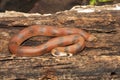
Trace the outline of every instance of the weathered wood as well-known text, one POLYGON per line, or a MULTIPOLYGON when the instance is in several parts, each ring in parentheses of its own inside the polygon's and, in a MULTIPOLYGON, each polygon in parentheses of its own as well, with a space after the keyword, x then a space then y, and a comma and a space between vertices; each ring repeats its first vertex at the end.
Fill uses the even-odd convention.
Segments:
MULTIPOLYGON (((120 10, 106 10, 108 11, 103 10, 99 12, 97 11, 90 13, 83 13, 73 10, 65 11, 58 13, 49 15, 31 14, 15 12, 12 12, 0 13, 0 46, 0 75, 0 79, 6 80, 7 79, 19 79, 23 80, 30 79, 39 80, 37 79, 44 80, 50 79, 53 80, 64 80, 68 79, 73 80, 99 80, 97 79, 106 80, 116 79, 119 80, 120 78, 120 39, 120 10), (28 26, 33 24, 48 25, 56 26, 61 27, 76 27, 81 28, 93 34, 97 37, 97 41, 93 42, 87 42, 86 47, 83 51, 72 57, 61 57, 63 58, 57 57, 57 58, 50 55, 51 54, 47 54, 37 57, 12 57, 8 50, 7 46, 12 35, 16 34, 18 31, 28 26)), ((40 38, 39 37, 35 37, 24 43, 26 44, 23 45, 34 45, 39 44, 45 40, 49 40, 49 37, 45 38, 44 37, 40 38)))

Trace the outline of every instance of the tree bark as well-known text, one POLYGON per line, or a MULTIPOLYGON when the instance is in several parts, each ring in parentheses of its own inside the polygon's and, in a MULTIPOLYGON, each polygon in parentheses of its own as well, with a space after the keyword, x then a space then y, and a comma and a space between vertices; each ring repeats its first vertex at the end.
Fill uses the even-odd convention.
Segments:
MULTIPOLYGON (((55 14, 49 14, 44 15, 38 14, 31 14, 18 12, 8 11, 4 13, 0 13, 0 46, 0 75, 0 79, 20 79, 27 80, 25 79, 48 80, 46 79, 57 80, 71 79, 80 80, 88 80, 95 79, 95 80, 99 79, 103 80, 110 79, 115 79, 119 80, 120 78, 120 48, 120 10, 112 10, 115 8, 111 8, 111 10, 106 10, 107 8, 106 6, 105 9, 102 8, 103 6, 99 7, 93 7, 95 10, 94 12, 84 13, 79 11, 81 8, 79 10, 75 9, 76 8, 66 11, 62 11, 55 14), (13 35, 18 33, 21 29, 23 29, 28 26, 32 25, 36 25, 34 24, 44 25, 48 25, 60 27, 74 27, 81 28, 89 32, 97 37, 97 41, 91 42, 87 42, 86 48, 81 52, 71 57, 54 57, 49 54, 41 55, 43 56, 33 57, 12 57, 8 49, 8 46, 9 40, 13 35)), ((52 37, 34 37, 23 44, 26 45, 37 45, 51 38, 52 37)), ((86 8, 84 9, 92 9, 90 8, 86 8)))

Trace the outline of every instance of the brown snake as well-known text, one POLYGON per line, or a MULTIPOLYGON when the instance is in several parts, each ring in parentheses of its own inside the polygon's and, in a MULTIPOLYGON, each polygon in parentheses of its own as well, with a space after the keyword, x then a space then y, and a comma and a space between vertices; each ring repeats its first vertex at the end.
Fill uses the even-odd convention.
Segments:
POLYGON ((75 28, 61 28, 49 26, 46 26, 34 25, 29 27, 28 27, 22 30, 17 34, 13 37, 11 39, 9 43, 9 49, 13 55, 14 54, 16 56, 38 56, 40 55, 48 52, 51 51, 52 55, 55 56, 71 56, 79 51, 83 50, 83 49, 85 46, 85 41, 91 41, 95 39, 96 38, 92 35, 86 32, 81 29, 75 28), (31 37, 35 36, 39 36, 37 35, 50 36, 56 36, 56 38, 51 39, 47 42, 37 46, 21 46, 21 45, 23 42, 31 37))

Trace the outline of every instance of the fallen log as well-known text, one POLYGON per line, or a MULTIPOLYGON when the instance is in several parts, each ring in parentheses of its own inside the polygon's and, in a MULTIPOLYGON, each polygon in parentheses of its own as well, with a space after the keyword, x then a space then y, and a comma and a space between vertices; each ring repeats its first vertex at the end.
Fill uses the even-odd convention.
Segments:
MULTIPOLYGON (((38 80, 39 79, 43 80, 47 79, 56 80, 61 79, 59 80, 68 79, 77 79, 75 80, 86 79, 88 80, 93 79, 120 79, 120 56, 120 39, 120 16, 119 3, 117 6, 116 4, 111 6, 106 6, 93 7, 75 7, 70 10, 58 12, 54 14, 46 14, 42 15, 37 13, 36 14, 32 14, 10 11, 8 11, 4 13, 0 13, 0 46, 0 64, 3 66, 0 66, 0 79, 34 79, 38 80), (8 49, 8 46, 9 40, 13 35, 17 34, 20 30, 25 28, 26 27, 32 25, 36 25, 34 24, 44 25, 48 25, 60 27, 74 27, 81 28, 91 33, 97 37, 97 41, 93 42, 87 42, 86 48, 81 52, 72 57, 61 57, 63 58, 57 57, 57 58, 50 55, 51 54, 47 54, 37 57, 12 57, 8 49), (86 11, 84 11, 89 9, 91 11, 87 12, 86 11), (81 11, 82 8, 84 12, 81 11), (107 10, 108 8, 109 7, 109 10, 107 10)), ((31 38, 31 39, 27 41, 22 45, 37 45, 51 38, 52 37, 42 37, 42 38, 38 36, 38 37, 31 38)))

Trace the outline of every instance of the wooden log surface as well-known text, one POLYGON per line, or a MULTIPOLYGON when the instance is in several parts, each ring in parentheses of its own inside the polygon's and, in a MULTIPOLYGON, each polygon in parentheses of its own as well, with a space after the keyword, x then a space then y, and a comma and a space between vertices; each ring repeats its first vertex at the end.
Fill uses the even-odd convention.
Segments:
MULTIPOLYGON (((93 12, 81 12, 75 8, 70 10, 58 12, 54 14, 43 14, 45 15, 37 14, 32 14, 17 12, 12 11, 8 11, 4 13, 0 13, 0 66, 0 79, 7 80, 13 80, 17 79, 22 80, 49 80, 47 79, 56 80, 105 80, 109 80, 113 79, 119 80, 120 78, 120 14, 119 5, 117 9, 118 10, 113 10, 115 6, 112 7, 111 10, 105 10, 109 7, 107 7, 106 6, 104 10, 101 6, 99 7, 93 7, 85 8, 83 9, 87 9, 96 10, 93 12), (26 27, 35 24, 44 25, 48 25, 62 27, 74 27, 81 28, 89 32, 97 37, 97 41, 89 42, 87 42, 86 48, 81 52, 71 57, 54 57, 50 55, 50 53, 41 56, 35 57, 13 57, 10 53, 8 49, 8 46, 9 40, 13 35, 18 33, 20 30, 25 28, 26 27)), ((42 37, 38 36, 38 37, 31 38, 31 39, 27 41, 22 45, 37 45, 51 38, 52 37, 42 37)))

